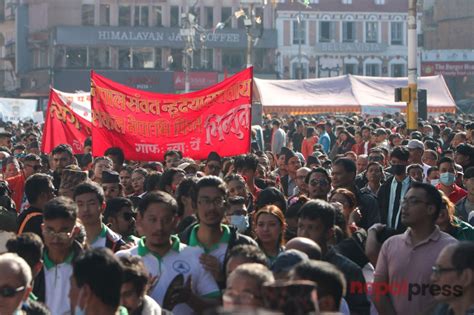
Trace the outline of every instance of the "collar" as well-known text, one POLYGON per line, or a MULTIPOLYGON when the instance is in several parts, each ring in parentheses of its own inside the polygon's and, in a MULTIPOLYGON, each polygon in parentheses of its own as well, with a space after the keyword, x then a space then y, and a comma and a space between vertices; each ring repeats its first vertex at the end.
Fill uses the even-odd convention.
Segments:
MULTIPOLYGON (((49 257, 47 253, 47 251, 44 251, 43 257, 44 263, 44 265, 48 270, 56 266, 57 266, 49 257)), ((74 256, 74 252, 72 249, 69 255, 68 255, 63 263, 66 263, 71 264, 72 261, 74 256)))
MULTIPOLYGON (((407 175, 403 181, 401 182, 403 186, 404 183, 405 184, 409 184, 410 180, 410 176, 407 175)), ((397 181, 395 175, 392 180, 392 184, 395 183, 395 184, 399 182, 397 181)))
POLYGON ((105 224, 101 223, 101 231, 99 235, 92 241, 89 243, 91 244, 95 243, 99 238, 103 238, 106 237, 107 233, 107 226, 105 224))
MULTIPOLYGON (((146 238, 142 237, 139 241, 138 243, 138 247, 137 252, 138 250, 138 255, 142 257, 150 253, 160 260, 163 258, 157 254, 150 251, 148 247, 146 246, 145 242, 146 238)), ((174 235, 171 235, 170 238, 172 242, 171 250, 172 250, 178 253, 180 252, 180 242, 178 237, 174 235)))
POLYGON ((217 248, 221 243, 228 243, 230 239, 230 230, 228 226, 223 224, 221 224, 221 226, 223 230, 223 234, 220 239, 218 243, 213 245, 209 248, 206 248, 205 245, 200 242, 197 237, 197 232, 199 228, 199 224, 196 224, 193 228, 190 235, 189 242, 189 246, 196 246, 200 247, 204 249, 206 253, 211 252, 217 248))
POLYGON ((412 245, 411 234, 411 229, 409 226, 407 229, 404 233, 403 236, 405 243, 411 246, 416 247, 420 246, 427 243, 431 241, 435 242, 439 240, 441 236, 441 232, 438 226, 436 224, 434 231, 424 240, 420 242, 414 246, 412 245))

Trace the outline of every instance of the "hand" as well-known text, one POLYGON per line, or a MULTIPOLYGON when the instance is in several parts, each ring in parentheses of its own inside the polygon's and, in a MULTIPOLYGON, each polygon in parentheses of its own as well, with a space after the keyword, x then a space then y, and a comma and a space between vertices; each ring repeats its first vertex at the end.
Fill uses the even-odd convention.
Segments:
POLYGON ((215 257, 211 255, 207 254, 202 254, 200 257, 200 262, 204 269, 210 273, 216 281, 217 282, 223 280, 223 275, 221 271, 221 268, 219 260, 215 257))
POLYGON ((151 295, 155 287, 159 280, 159 276, 154 276, 150 273, 148 276, 148 284, 149 284, 147 292, 148 295, 151 295))
POLYGON ((350 214, 349 216, 349 220, 348 224, 351 225, 349 224, 355 223, 356 225, 361 221, 362 217, 362 216, 361 212, 359 208, 355 208, 350 214))

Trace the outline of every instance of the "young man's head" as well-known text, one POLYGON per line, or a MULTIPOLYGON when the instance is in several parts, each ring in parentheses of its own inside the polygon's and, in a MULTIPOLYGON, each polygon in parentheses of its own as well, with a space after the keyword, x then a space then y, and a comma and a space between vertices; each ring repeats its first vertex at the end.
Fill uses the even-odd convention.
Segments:
POLYGON ((322 200, 310 200, 301 207, 299 214, 297 236, 309 238, 318 244, 324 252, 327 248, 327 241, 333 238, 335 218, 335 210, 333 206, 327 202, 322 200))
POLYGON ((125 160, 125 158, 124 153, 122 149, 118 147, 113 147, 109 148, 105 151, 104 156, 109 157, 113 162, 113 169, 117 172, 119 172, 125 160))
POLYGON ((69 294, 70 301, 72 309, 76 315, 80 312, 84 314, 95 314, 101 311, 109 313, 115 313, 120 303, 121 288, 123 279, 123 269, 121 264, 117 257, 109 249, 103 248, 93 249, 84 251, 75 261, 73 265, 73 272, 70 279, 71 287, 69 294))
POLYGON ((124 306, 130 314, 136 314, 138 309, 143 305, 143 301, 148 287, 149 274, 145 266, 141 257, 128 255, 119 258, 123 268, 123 283, 121 289, 121 301, 120 305, 124 306))
POLYGON ((438 161, 438 165, 440 177, 439 177, 441 185, 446 186, 452 186, 455 182, 457 174, 455 163, 453 159, 445 156, 438 161))
POLYGON ((123 197, 118 197, 110 199, 106 202, 106 206, 104 212, 103 222, 107 225, 114 231, 119 234, 123 237, 127 237, 135 233, 135 222, 136 212, 133 211, 133 205, 130 199, 123 197))
POLYGON ((230 250, 226 267, 225 269, 227 274, 228 275, 239 266, 248 263, 253 263, 260 264, 267 267, 267 259, 265 254, 259 247, 252 245, 237 245, 230 250))
POLYGON ((294 151, 287 149, 285 155, 285 163, 286 169, 290 175, 294 178, 296 177, 296 173, 299 168, 301 167, 301 162, 299 158, 295 153, 294 151))
POLYGON ((32 271, 33 279, 39 273, 43 265, 42 261, 44 245, 42 239, 37 234, 30 232, 27 232, 17 235, 13 238, 9 239, 6 244, 8 252, 16 254, 25 260, 28 264, 32 271))
POLYGON ((65 167, 71 164, 74 162, 72 149, 69 145, 65 144, 61 144, 54 148, 51 154, 51 167, 53 171, 61 172, 65 167))
POLYGON ((401 207, 401 221, 405 226, 415 228, 421 225, 431 224, 434 225, 439 215, 442 204, 442 198, 440 192, 432 185, 423 183, 413 182, 411 186, 405 195, 401 207))
POLYGON ((248 182, 253 182, 257 168, 258 162, 259 164, 258 159, 256 155, 254 154, 248 154, 246 155, 242 155, 235 158, 234 163, 234 168, 237 173, 244 177, 247 181, 248 182))
POLYGON ((199 180, 196 185, 193 197, 193 204, 197 214, 198 219, 201 225, 205 225, 211 227, 219 227, 225 213, 226 205, 226 197, 227 193, 225 184, 223 180, 215 176, 206 176, 199 180))
POLYGON ((345 294, 346 288, 346 281, 343 273, 335 266, 327 262, 310 260, 297 264, 290 274, 290 278, 293 280, 307 280, 315 282, 319 285, 317 286, 319 308, 321 312, 339 312, 341 300, 345 294))
POLYGON ((391 166, 392 171, 395 176, 402 176, 406 174, 406 169, 410 157, 410 153, 406 148, 402 147, 395 147, 390 156, 390 160, 391 166))
POLYGON ((58 197, 49 201, 45 206, 43 213, 43 218, 42 231, 45 245, 48 249, 48 251, 55 251, 64 253, 69 251, 73 243, 75 238, 80 232, 80 228, 76 226, 77 210, 77 206, 71 199, 63 197, 58 197))
POLYGON ((204 171, 205 175, 210 176, 210 175, 215 176, 219 176, 220 172, 222 168, 222 159, 218 153, 214 152, 210 152, 207 158, 205 165, 204 171))
POLYGON ((354 181, 356 174, 356 166, 355 162, 350 159, 346 158, 340 158, 333 162, 331 177, 332 175, 332 184, 335 189, 340 188, 345 188, 350 187, 354 185, 354 181))
POLYGON ((123 195, 123 187, 120 183, 120 176, 117 172, 109 170, 106 170, 102 172, 102 180, 101 185, 103 189, 105 198, 106 200, 107 201, 113 198, 122 197, 123 195))
POLYGON ((1 290, 0 299, 0 314, 22 314, 22 307, 23 303, 27 302, 29 295, 32 290, 32 273, 30 268, 24 259, 13 253, 7 253, 0 255, 0 286, 1 290))
POLYGON ((102 181, 102 175, 104 171, 112 171, 113 169, 113 161, 109 157, 103 156, 104 157, 99 157, 94 160, 93 167, 93 172, 94 172, 93 176, 93 180, 99 183, 103 182, 102 181))
POLYGON ((170 194, 160 191, 148 193, 140 200, 138 208, 137 225, 145 238, 147 247, 152 248, 160 248, 169 245, 170 237, 176 226, 178 218, 178 206, 176 201, 170 194))
POLYGON ((27 154, 23 159, 23 170, 25 177, 25 178, 29 178, 32 175, 39 172, 41 170, 42 166, 41 158, 38 155, 34 154, 27 154))
POLYGON ((427 181, 433 185, 434 186, 436 186, 439 182, 439 170, 437 166, 434 166, 427 170, 427 181))
POLYGON ((96 183, 92 182, 86 182, 77 186, 74 191, 74 201, 76 202, 78 209, 78 215, 85 227, 100 224, 101 220, 101 216, 103 211, 105 207, 105 198, 103 189, 96 183))
POLYGON ((27 179, 25 183, 25 187, 24 191, 28 201, 30 204, 40 209, 43 209, 44 205, 55 196, 55 189, 53 184, 52 177, 46 174, 38 173, 39 174, 34 174, 27 179))
POLYGON ((407 167, 407 172, 408 176, 410 176, 412 180, 419 182, 423 182, 424 179, 423 166, 419 164, 412 164, 407 167))
POLYGON ((240 233, 245 233, 249 227, 249 220, 247 210, 246 201, 244 197, 238 196, 233 197, 229 197, 227 206, 226 215, 227 222, 228 222, 236 227, 240 233))
POLYGON ((180 152, 172 150, 165 152, 164 159, 165 164, 165 168, 168 169, 174 167, 178 167, 179 163, 180 165, 181 156, 180 152))
POLYGON ((321 167, 313 168, 308 174, 305 179, 305 181, 308 187, 308 197, 312 199, 319 199, 326 200, 330 190, 331 190, 331 178, 327 170, 321 167))

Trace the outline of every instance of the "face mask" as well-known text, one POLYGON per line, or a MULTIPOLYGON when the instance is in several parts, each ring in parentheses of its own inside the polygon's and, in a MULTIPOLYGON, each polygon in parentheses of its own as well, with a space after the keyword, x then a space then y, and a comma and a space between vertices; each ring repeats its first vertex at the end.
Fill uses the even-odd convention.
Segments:
POLYGON ((231 215, 230 218, 230 223, 236 227, 238 231, 238 232, 242 233, 246 231, 248 229, 249 225, 249 221, 248 216, 244 215, 231 215))
POLYGON ((440 180, 438 179, 434 179, 430 181, 431 185, 435 186, 439 184, 440 180))
POLYGON ((406 165, 397 164, 393 164, 395 165, 392 165, 392 170, 394 175, 402 175, 406 173, 406 165))
POLYGON ((446 186, 451 186, 455 181, 455 175, 456 174, 447 172, 445 173, 441 173, 440 175, 440 179, 439 179, 442 184, 446 186))

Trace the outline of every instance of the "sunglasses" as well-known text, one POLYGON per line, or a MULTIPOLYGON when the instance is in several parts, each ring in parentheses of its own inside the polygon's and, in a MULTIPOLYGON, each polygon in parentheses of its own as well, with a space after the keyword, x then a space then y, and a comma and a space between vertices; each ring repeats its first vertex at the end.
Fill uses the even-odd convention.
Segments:
POLYGON ((25 286, 21 286, 17 288, 13 288, 7 286, 0 289, 0 296, 4 297, 5 298, 10 298, 16 295, 16 294, 25 290, 25 286))
POLYGON ((126 221, 131 221, 132 219, 136 219, 136 213, 130 212, 125 212, 124 214, 123 212, 122 218, 126 221))

